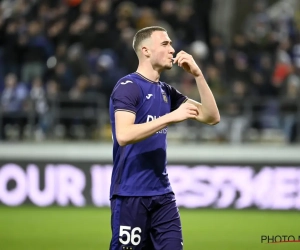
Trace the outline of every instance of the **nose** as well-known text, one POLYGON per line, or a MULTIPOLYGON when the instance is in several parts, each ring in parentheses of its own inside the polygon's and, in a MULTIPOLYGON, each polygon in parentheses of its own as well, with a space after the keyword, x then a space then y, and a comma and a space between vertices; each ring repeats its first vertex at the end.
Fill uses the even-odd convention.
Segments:
POLYGON ((174 48, 171 46, 170 47, 170 54, 172 54, 172 56, 175 52, 174 48))

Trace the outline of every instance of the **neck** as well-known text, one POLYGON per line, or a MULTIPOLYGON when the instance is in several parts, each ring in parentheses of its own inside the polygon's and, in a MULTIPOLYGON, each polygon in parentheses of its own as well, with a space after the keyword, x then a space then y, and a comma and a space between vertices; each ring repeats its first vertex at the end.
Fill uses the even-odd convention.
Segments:
POLYGON ((152 81, 157 82, 159 81, 161 71, 154 69, 152 65, 147 65, 140 63, 136 71, 137 72, 147 78, 152 81))

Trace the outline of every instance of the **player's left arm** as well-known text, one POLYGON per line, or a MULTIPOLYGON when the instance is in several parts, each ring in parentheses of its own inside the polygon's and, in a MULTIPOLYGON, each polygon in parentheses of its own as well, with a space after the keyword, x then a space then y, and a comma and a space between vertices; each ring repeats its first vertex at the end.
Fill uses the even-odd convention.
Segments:
POLYGON ((201 100, 201 103, 191 99, 188 99, 186 102, 193 104, 198 107, 198 114, 196 120, 205 124, 214 125, 220 122, 220 116, 218 108, 214 97, 212 92, 209 87, 203 75, 201 70, 194 60, 192 56, 184 51, 180 51, 176 56, 173 63, 176 63, 186 71, 194 76, 196 81, 197 86, 201 100))

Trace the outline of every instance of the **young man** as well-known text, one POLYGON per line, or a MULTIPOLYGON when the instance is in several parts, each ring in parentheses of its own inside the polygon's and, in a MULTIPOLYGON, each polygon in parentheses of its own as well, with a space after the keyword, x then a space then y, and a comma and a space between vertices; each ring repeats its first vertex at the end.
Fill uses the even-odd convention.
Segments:
POLYGON ((171 41, 165 29, 157 26, 143 28, 137 32, 133 41, 133 47, 139 59, 139 65, 137 71, 120 79, 113 90, 110 100, 110 115, 113 138, 113 160, 114 164, 112 176, 110 193, 112 217, 111 216, 112 236, 110 250, 155 250, 179 250, 183 248, 182 232, 180 218, 166 169, 166 147, 167 125, 190 119, 211 125, 217 124, 221 118, 214 98, 200 70, 192 56, 183 51, 179 52, 173 59, 174 51, 171 41), (173 64, 177 64, 195 77, 201 100, 201 104, 184 96, 170 85, 159 81, 160 74, 164 70, 171 69, 173 64))

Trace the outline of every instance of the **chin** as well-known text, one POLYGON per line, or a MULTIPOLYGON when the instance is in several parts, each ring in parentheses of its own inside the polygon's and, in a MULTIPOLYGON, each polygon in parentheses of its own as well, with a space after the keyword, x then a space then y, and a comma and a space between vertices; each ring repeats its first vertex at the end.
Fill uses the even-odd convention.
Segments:
POLYGON ((173 65, 173 64, 169 65, 167 65, 163 68, 166 70, 168 70, 172 69, 173 65))

